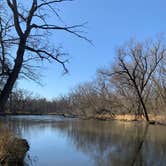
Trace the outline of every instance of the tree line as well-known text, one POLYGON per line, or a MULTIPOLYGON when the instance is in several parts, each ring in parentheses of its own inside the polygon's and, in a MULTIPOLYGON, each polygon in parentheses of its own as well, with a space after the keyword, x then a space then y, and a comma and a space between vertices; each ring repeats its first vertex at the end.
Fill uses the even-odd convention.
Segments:
POLYGON ((111 114, 130 114, 141 115, 145 116, 146 120, 149 121, 149 114, 153 113, 156 114, 164 113, 166 110, 166 50, 165 41, 161 38, 153 40, 147 40, 143 42, 139 42, 132 40, 123 46, 116 50, 115 62, 111 66, 97 70, 96 79, 90 82, 80 85, 72 92, 68 95, 68 99, 71 106, 74 111, 78 111, 87 116, 91 114, 101 113, 108 112, 111 114))
MULTIPOLYGON (((98 114, 108 114, 113 116, 119 114, 119 115, 130 114, 134 115, 143 116, 149 121, 149 114, 164 114, 166 111, 166 50, 165 41, 161 39, 155 39, 142 42, 137 42, 136 40, 132 40, 123 46, 117 49, 114 63, 109 66, 97 70, 95 79, 88 82, 81 84, 74 88, 67 94, 52 101, 48 101, 45 99, 35 99, 30 98, 29 102, 26 109, 20 109, 23 110, 29 111, 31 110, 40 112, 51 113, 55 112, 56 113, 66 114, 70 115, 88 117, 92 117, 98 114)), ((20 97, 21 101, 23 99, 24 104, 29 97, 20 97)), ((21 107, 21 102, 18 102, 17 106, 21 107)), ((17 91, 16 97, 20 96, 17 91)))

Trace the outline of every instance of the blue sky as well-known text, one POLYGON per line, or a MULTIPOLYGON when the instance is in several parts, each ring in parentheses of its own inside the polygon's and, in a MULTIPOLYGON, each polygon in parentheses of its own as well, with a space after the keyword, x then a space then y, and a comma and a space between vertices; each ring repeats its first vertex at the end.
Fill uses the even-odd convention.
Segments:
POLYGON ((41 72, 44 76, 42 78, 43 87, 31 81, 19 80, 19 87, 30 90, 31 91, 49 99, 59 96, 68 92, 79 83, 85 82, 94 78, 97 69, 101 67, 106 66, 114 60, 115 54, 115 48, 121 45, 133 37, 138 40, 142 40, 155 37, 158 34, 166 32, 166 0, 76 0, 73 2, 67 2, 59 6, 61 10, 60 13, 65 23, 72 24, 79 24, 87 21, 86 29, 83 31, 87 32, 86 36, 93 41, 94 46, 69 34, 59 33, 52 37, 52 41, 58 44, 62 44, 64 48, 64 51, 69 53, 70 63, 67 65, 69 69, 69 74, 64 76, 62 74, 62 69, 60 65, 56 64, 51 64, 45 67, 41 72))

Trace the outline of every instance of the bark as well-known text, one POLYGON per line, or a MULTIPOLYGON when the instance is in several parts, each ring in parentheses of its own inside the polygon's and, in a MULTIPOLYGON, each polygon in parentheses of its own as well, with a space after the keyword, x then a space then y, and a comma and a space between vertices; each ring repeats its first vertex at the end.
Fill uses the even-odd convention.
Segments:
POLYGON ((23 57, 25 50, 25 46, 26 40, 22 39, 21 41, 20 39, 20 43, 17 51, 17 55, 15 60, 15 64, 12 71, 9 76, 7 82, 4 87, 0 95, 0 112, 2 115, 5 111, 5 106, 9 97, 10 93, 11 92, 14 85, 19 75, 19 73, 21 69, 23 61, 23 57))

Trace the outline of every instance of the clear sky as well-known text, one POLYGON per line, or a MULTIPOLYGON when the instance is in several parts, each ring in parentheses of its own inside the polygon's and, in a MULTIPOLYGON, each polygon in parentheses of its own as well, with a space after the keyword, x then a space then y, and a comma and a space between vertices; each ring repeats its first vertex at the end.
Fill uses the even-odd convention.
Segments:
POLYGON ((78 24, 83 22, 88 21, 87 28, 84 30, 87 32, 86 36, 93 41, 94 46, 91 46, 90 44, 71 35, 66 35, 62 33, 59 33, 53 37, 53 40, 63 45, 65 51, 69 53, 70 63, 67 65, 69 69, 70 73, 64 76, 62 74, 62 69, 60 65, 56 64, 52 64, 47 67, 41 71, 43 74, 42 82, 44 86, 40 86, 35 83, 31 81, 19 81, 19 87, 30 90, 46 98, 51 99, 60 95, 68 92, 72 88, 78 84, 92 79, 95 75, 96 69, 107 65, 113 61, 115 54, 115 48, 121 45, 132 37, 133 37, 139 40, 156 37, 155 36, 160 33, 165 33, 166 29, 166 0, 76 0, 73 2, 67 2, 61 6, 59 6, 61 10, 61 14, 64 21, 69 24, 78 24))

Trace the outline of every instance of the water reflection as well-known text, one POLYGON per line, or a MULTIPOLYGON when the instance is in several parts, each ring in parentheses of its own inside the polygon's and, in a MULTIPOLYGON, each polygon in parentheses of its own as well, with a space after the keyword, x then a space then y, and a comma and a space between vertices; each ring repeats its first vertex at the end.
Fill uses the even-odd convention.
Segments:
POLYGON ((84 121, 60 118, 46 116, 44 117, 9 117, 1 120, 1 122, 9 125, 12 130, 26 138, 30 142, 31 146, 30 154, 37 155, 38 159, 35 165, 45 165, 54 166, 55 164, 60 165, 83 165, 108 166, 112 165, 115 166, 126 166, 130 165, 139 166, 158 166, 165 166, 166 160, 166 133, 165 131, 166 127, 162 126, 147 126, 141 123, 135 124, 137 123, 111 122, 89 121, 84 121))

